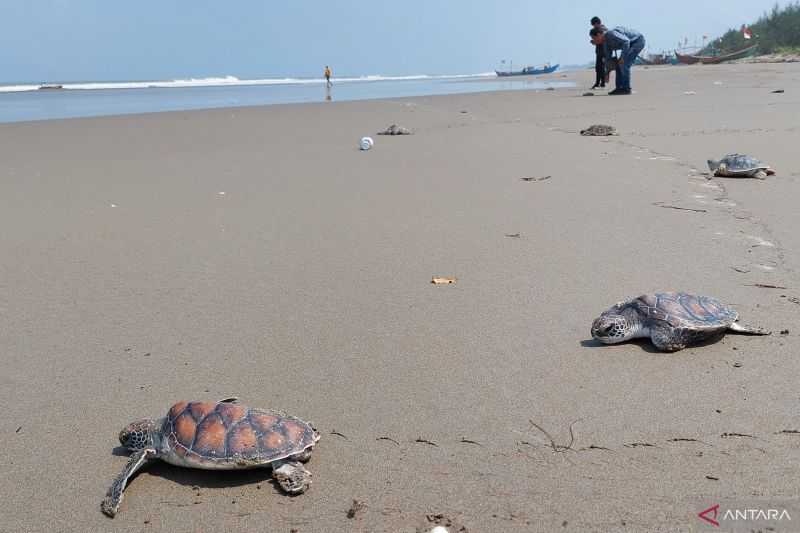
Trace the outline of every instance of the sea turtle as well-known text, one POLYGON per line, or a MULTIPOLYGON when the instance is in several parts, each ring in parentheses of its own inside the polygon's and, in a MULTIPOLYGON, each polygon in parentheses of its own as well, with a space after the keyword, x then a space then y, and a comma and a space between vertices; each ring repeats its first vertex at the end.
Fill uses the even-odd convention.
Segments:
POLYGON ((387 129, 383 131, 378 133, 378 135, 409 135, 413 132, 403 127, 399 126, 395 124, 391 124, 387 129))
POLYGON ((722 177, 751 177, 759 179, 764 179, 769 175, 775 174, 775 171, 767 165, 756 159, 750 156, 739 154, 729 154, 719 160, 707 160, 709 168, 715 176, 722 177))
POLYGON ((592 125, 585 129, 580 131, 580 134, 584 136, 613 136, 618 135, 615 127, 609 125, 598 124, 592 125))
POLYGON ((128 424, 119 434, 120 444, 133 452, 125 468, 114 481, 101 505, 102 512, 113 518, 119 508, 128 479, 150 459, 160 459, 177 466, 202 469, 228 470, 257 468, 271 466, 273 477, 284 491, 291 494, 303 493, 311 483, 311 475, 300 463, 308 460, 320 436, 310 423, 277 411, 251 408, 239 404, 234 397, 217 402, 181 401, 172 406, 165 417, 159 420, 145 419, 128 424))
POLYGON ((745 327, 737 323, 738 317, 737 311, 708 296, 698 296, 680 292, 665 292, 663 293, 647 294, 620 302, 601 314, 592 324, 591 334, 594 339, 606 344, 620 343, 638 337, 649 337, 658 350, 673 352, 726 331, 756 335, 767 335, 771 332, 756 328, 745 327))

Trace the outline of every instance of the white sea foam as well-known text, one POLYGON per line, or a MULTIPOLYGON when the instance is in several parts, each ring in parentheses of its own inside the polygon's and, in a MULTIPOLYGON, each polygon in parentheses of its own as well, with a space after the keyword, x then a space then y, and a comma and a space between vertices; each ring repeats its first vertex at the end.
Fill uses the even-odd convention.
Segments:
POLYGON ((40 85, 10 85, 8 86, 0 86, 0 92, 23 92, 37 90, 40 88, 40 85))
MULTIPOLYGON (((240 79, 233 76, 220 77, 180 79, 165 81, 98 82, 66 83, 60 84, 62 90, 104 90, 199 87, 235 86, 303 85, 312 84, 323 84, 326 80, 317 78, 286 78, 240 79)), ((368 75, 356 77, 333 78, 335 83, 348 83, 394 81, 436 80, 497 77, 493 71, 484 73, 449 75, 420 75, 398 76, 368 75)), ((0 86, 0 93, 7 92, 22 92, 40 90, 44 85, 25 84, 27 85, 14 85, 0 86)))

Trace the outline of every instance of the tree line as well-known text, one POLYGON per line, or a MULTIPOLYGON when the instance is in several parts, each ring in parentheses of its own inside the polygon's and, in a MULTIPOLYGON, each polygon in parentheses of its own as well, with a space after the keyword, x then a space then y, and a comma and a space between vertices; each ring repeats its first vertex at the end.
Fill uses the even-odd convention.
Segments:
POLYGON ((723 54, 735 51, 752 44, 758 44, 758 53, 765 54, 788 52, 800 53, 800 2, 795 1, 781 8, 776 4, 771 11, 761 16, 756 22, 749 26, 752 33, 752 39, 745 39, 741 29, 731 29, 719 38, 707 45, 700 54, 702 55, 714 53, 723 54))

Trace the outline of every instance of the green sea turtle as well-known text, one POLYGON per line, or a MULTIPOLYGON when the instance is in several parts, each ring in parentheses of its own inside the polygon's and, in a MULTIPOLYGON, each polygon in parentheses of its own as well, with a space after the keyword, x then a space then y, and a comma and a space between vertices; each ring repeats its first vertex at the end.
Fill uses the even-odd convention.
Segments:
POLYGON ((775 171, 767 165, 756 159, 750 156, 739 154, 729 154, 719 160, 707 160, 709 168, 715 176, 722 177, 750 177, 760 179, 764 179, 769 175, 774 175, 775 171))
POLYGON ((666 292, 662 293, 647 294, 620 302, 601 314, 591 325, 591 334, 594 339, 606 344, 620 343, 638 337, 650 338, 652 342, 659 350, 673 352, 727 331, 755 335, 767 335, 771 332, 760 329, 743 326, 737 323, 738 315, 737 311, 708 296, 697 296, 681 292, 666 292))
POLYGON ((399 126, 395 124, 391 124, 387 129, 383 131, 378 133, 378 135, 411 135, 411 131, 403 127, 399 126))
POLYGON ((580 131, 580 134, 584 136, 614 136, 618 135, 615 127, 609 125, 598 124, 592 125, 585 129, 580 131))
POLYGON ((313 447, 320 437, 312 425, 298 418, 276 411, 251 408, 238 404, 235 397, 217 402, 181 401, 172 406, 165 417, 159 420, 145 419, 128 424, 119 434, 120 444, 133 452, 123 471, 114 481, 101 505, 102 512, 113 518, 119 508, 128 479, 149 460, 160 459, 174 465, 200 469, 229 470, 271 467, 273 477, 283 490, 291 494, 304 493, 311 483, 311 474, 300 464, 309 460, 313 447))

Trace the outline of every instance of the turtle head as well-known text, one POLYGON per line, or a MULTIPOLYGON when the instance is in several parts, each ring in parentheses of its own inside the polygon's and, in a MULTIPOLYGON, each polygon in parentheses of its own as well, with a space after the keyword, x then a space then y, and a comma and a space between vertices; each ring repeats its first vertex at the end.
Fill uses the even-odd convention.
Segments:
POLYGON ((712 160, 708 159, 707 162, 709 169, 713 172, 717 171, 722 165, 721 161, 717 160, 712 160))
POLYGON ((138 451, 147 448, 151 448, 155 446, 157 427, 156 421, 149 419, 142 419, 129 424, 119 433, 119 439, 122 446, 132 451, 138 451))
POLYGON ((591 329, 591 334, 593 338, 605 344, 613 344, 627 341, 635 336, 635 326, 622 314, 609 313, 605 314, 594 320, 591 329))

